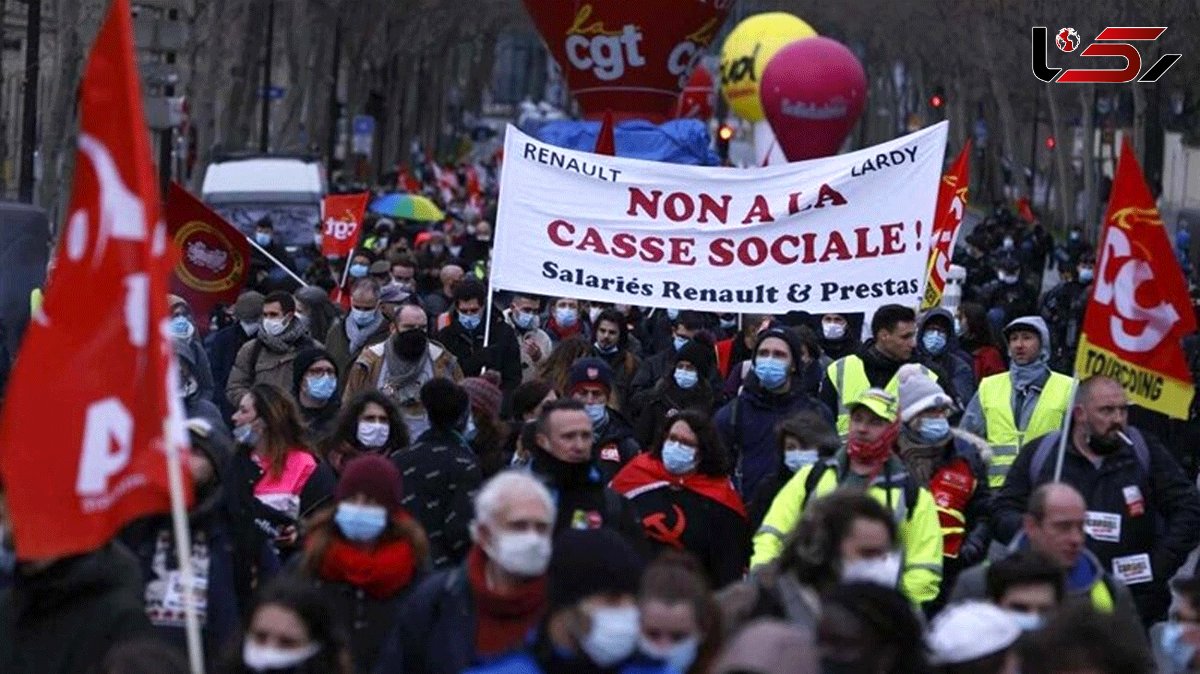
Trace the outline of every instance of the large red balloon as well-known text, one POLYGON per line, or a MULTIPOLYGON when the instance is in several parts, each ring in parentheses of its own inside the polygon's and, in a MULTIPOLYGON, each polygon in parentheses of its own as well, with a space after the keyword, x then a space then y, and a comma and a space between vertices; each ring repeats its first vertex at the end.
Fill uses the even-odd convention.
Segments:
POLYGON ((673 116, 682 119, 693 119, 706 120, 712 117, 716 94, 714 76, 701 64, 697 64, 694 68, 687 84, 679 95, 676 109, 673 116))
POLYGON ((685 86, 691 71, 715 37, 727 14, 733 0, 524 0, 524 4, 550 51, 563 70, 569 87, 588 118, 597 120, 609 109, 619 118, 639 117, 655 122, 668 120, 674 111, 680 90, 685 86))
POLYGON ((865 106, 867 89, 866 75, 857 57, 845 45, 826 37, 811 37, 791 43, 775 54, 764 70, 760 87, 761 100, 766 117, 787 159, 792 162, 835 154, 860 116, 865 106))

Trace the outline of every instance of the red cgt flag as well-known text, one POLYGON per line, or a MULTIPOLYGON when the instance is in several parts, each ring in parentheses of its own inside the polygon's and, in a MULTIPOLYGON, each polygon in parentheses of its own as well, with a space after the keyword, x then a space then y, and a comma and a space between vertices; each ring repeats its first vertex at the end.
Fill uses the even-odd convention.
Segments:
POLYGON ((244 287, 247 279, 250 256, 249 244, 243 234, 181 186, 172 182, 169 187, 165 208, 165 217, 168 234, 182 253, 171 280, 172 291, 187 300, 192 310, 198 330, 206 333, 212 310, 219 304, 233 304, 244 287))
POLYGON ((330 195, 325 197, 323 205, 324 219, 324 227, 322 237, 322 254, 327 257, 348 258, 356 247, 360 237, 368 201, 370 194, 365 193, 330 195))
POLYGON ((972 143, 968 140, 948 173, 943 176, 940 184, 931 236, 926 285, 921 305, 922 312, 937 306, 941 303, 951 262, 955 242, 959 233, 968 201, 970 148, 972 143))
MULTIPOLYGON (((130 0, 114 0, 90 55, 79 95, 81 123, 72 196, 56 256, 55 275, 47 290, 43 307, 31 323, 14 369, 0 427, 0 474, 3 478, 18 558, 26 560, 77 554, 101 547, 127 522, 142 515, 170 510, 166 453, 185 446, 173 358, 166 334, 166 293, 171 264, 166 228, 159 220, 158 197, 134 58, 130 0)), ((185 475, 185 494, 192 494, 185 475)))
POLYGON ((1112 377, 1124 386, 1134 404, 1177 418, 1186 419, 1194 390, 1181 339, 1197 329, 1186 282, 1153 199, 1127 138, 1123 143, 1099 249, 1096 276, 1086 313, 1075 365, 1079 378, 1101 375, 1112 377))

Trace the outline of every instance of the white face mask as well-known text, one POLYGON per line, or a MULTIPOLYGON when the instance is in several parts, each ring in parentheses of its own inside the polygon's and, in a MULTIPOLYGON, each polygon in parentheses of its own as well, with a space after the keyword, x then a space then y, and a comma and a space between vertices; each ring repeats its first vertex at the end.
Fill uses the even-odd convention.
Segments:
POLYGON ((531 531, 525 532, 503 532, 494 535, 494 542, 487 551, 488 556, 507 572, 513 575, 530 578, 542 575, 548 567, 552 550, 550 537, 531 531))
POLYGON ((898 582, 902 561, 899 552, 892 552, 884 556, 867 559, 859 559, 842 565, 841 582, 845 583, 854 582, 862 582, 873 583, 884 587, 895 588, 898 582))
POLYGON ((831 340, 837 340, 842 338, 846 332, 846 327, 844 324, 833 322, 822 322, 822 333, 825 338, 831 340))
POLYGON ((283 318, 264 318, 262 321, 262 328, 265 333, 272 336, 279 336, 286 328, 286 320, 283 318))
POLYGON ((359 421, 357 429, 357 438, 360 444, 366 447, 376 448, 384 446, 389 438, 390 428, 388 423, 359 421))
POLYGON ((664 648, 647 640, 644 636, 640 638, 639 650, 644 654, 656 660, 664 662, 673 672, 686 672, 696 659, 699 645, 699 638, 696 634, 668 647, 664 648))
POLYGON ((581 639, 580 644, 583 650, 593 663, 603 668, 608 668, 628 658, 634 651, 637 646, 640 634, 638 609, 634 606, 602 607, 593 610, 590 617, 591 626, 589 632, 581 639))
POLYGON ((254 336, 258 333, 260 326, 258 322, 250 321, 238 321, 246 334, 250 336, 254 336))
POLYGON ((814 464, 819 460, 819 452, 815 449, 797 449, 787 449, 784 454, 784 461, 786 466, 791 472, 795 473, 802 467, 814 464))
POLYGON ((317 654, 321 648, 320 644, 315 643, 304 647, 293 649, 284 649, 256 644, 248 639, 244 642, 242 654, 245 667, 257 672, 285 669, 299 666, 317 654))

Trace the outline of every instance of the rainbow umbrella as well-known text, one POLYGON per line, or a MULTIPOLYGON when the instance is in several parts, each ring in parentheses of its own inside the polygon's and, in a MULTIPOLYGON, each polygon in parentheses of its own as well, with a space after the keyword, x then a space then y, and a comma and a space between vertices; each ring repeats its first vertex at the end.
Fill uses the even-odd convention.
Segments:
POLYGON ((388 217, 418 221, 437 222, 445 219, 443 212, 429 199, 423 196, 404 193, 395 193, 381 196, 370 204, 369 210, 388 217))

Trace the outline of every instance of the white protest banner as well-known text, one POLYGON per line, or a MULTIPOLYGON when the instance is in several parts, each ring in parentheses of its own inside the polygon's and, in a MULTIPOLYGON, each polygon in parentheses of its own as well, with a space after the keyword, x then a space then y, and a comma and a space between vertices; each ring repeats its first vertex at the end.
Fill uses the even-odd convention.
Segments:
POLYGON ((614 303, 723 312, 781 313, 798 309, 814 313, 868 311, 891 302, 916 307, 921 297, 935 206, 945 153, 947 124, 943 123, 868 149, 828 158, 752 169, 697 167, 589 154, 545 144, 510 126, 507 131, 491 272, 493 288, 614 303))

